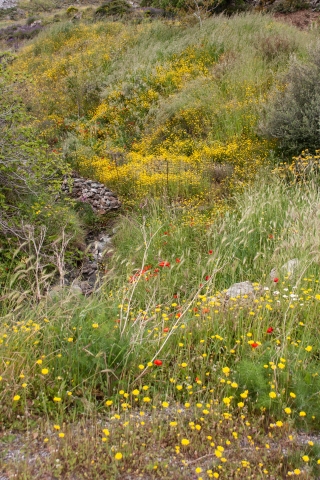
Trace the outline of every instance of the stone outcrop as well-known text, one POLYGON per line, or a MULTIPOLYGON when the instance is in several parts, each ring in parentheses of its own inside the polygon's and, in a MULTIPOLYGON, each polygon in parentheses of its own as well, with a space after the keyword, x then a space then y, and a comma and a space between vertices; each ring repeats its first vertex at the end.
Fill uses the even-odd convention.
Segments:
POLYGON ((227 291, 226 293, 226 297, 230 298, 234 298, 238 296, 241 296, 255 293, 255 291, 252 283, 248 281, 243 281, 245 282, 236 283, 231 286, 227 291))
POLYGON ((296 258, 290 260, 286 263, 278 270, 276 267, 271 270, 270 274, 270 278, 273 279, 279 275, 281 275, 280 274, 285 276, 292 277, 297 271, 300 265, 300 261, 296 258))
POLYGON ((101 183, 81 177, 77 174, 73 174, 72 177, 65 178, 62 185, 62 192, 69 194, 74 198, 80 201, 90 204, 95 213, 104 214, 110 211, 116 210, 121 207, 121 203, 115 194, 107 188, 101 183))
POLYGON ((0 9, 9 9, 15 7, 17 5, 17 1, 13 0, 0 0, 0 9))

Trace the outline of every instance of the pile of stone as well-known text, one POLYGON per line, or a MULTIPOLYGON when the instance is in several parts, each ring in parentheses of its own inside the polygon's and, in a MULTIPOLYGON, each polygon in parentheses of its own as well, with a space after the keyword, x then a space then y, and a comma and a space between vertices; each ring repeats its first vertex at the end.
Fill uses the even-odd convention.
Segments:
POLYGON ((17 5, 17 1, 13 0, 0 0, 0 9, 8 9, 13 8, 17 5))
POLYGON ((71 177, 65 178, 62 185, 62 190, 64 193, 71 194, 72 197, 80 201, 90 204, 95 213, 104 214, 109 211, 116 210, 121 207, 121 203, 115 194, 107 188, 101 183, 81 177, 74 173, 71 177))

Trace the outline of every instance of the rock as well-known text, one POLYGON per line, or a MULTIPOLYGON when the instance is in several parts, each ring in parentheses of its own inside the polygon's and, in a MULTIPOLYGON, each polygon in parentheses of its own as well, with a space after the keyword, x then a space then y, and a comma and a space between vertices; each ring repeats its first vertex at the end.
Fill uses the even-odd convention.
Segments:
POLYGON ((91 287, 94 287, 96 285, 97 281, 97 273, 95 272, 93 272, 88 279, 88 282, 91 287))
POLYGON ((42 21, 41 20, 37 20, 35 21, 32 23, 31 23, 30 27, 33 27, 42 25, 42 21))
POLYGON ((54 286, 48 290, 47 294, 48 296, 49 297, 53 299, 54 298, 61 296, 61 295, 63 291, 63 287, 59 285, 56 285, 54 286))
POLYGON ((81 201, 90 204, 95 212, 100 214, 104 214, 112 210, 118 209, 121 207, 121 203, 114 193, 109 190, 102 184, 79 176, 75 173, 73 173, 71 179, 69 177, 64 179, 61 188, 64 193, 68 194, 71 189, 71 196, 81 201))
POLYGON ((0 9, 7 9, 14 8, 17 4, 19 2, 12 0, 0 0, 0 9))
POLYGON ((93 288, 88 281, 83 281, 80 283, 81 289, 80 287, 81 293, 83 293, 85 295, 89 295, 91 292, 92 294, 93 288))
POLYGON ((270 277, 272 280, 278 276, 280 271, 281 274, 289 277, 293 276, 300 264, 300 261, 296 258, 290 260, 281 267, 279 272, 277 268, 273 268, 270 273, 270 277))
POLYGON ((230 298, 234 298, 238 296, 242 296, 248 294, 254 294, 254 288, 251 282, 247 281, 244 282, 236 283, 231 286, 226 292, 226 296, 230 298))
POLYGON ((280 270, 286 275, 292 276, 296 271, 299 266, 300 263, 298 259, 297 258, 289 260, 286 264, 285 264, 282 266, 280 270))
POLYGON ((104 250, 106 246, 107 245, 103 242, 97 242, 99 241, 95 242, 94 247, 96 252, 102 253, 104 250))
POLYGON ((70 291, 78 295, 83 293, 81 287, 77 285, 71 285, 70 287, 70 291))
POLYGON ((102 235, 101 235, 99 239, 101 241, 99 242, 104 242, 106 244, 111 244, 112 241, 110 235, 106 234, 102 235))
POLYGON ((74 283, 70 286, 63 285, 65 286, 57 285, 54 286, 48 291, 47 295, 52 299, 57 299, 57 298, 65 296, 69 294, 74 295, 82 295, 82 289, 77 284, 74 283))
POLYGON ((85 267, 83 269, 82 267, 81 273, 84 275, 90 274, 89 273, 91 270, 90 265, 89 265, 85 267))
POLYGON ((273 278, 276 278, 278 274, 278 272, 277 268, 273 268, 270 273, 269 275, 272 281, 273 280, 275 279, 273 278))

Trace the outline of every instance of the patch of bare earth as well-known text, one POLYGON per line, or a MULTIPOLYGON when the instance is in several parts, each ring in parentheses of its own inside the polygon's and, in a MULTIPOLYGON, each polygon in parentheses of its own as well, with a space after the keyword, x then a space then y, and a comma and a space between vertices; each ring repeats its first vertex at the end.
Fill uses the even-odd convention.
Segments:
POLYGON ((313 25, 320 26, 320 12, 315 12, 308 10, 303 10, 290 13, 275 13, 274 16, 277 20, 284 22, 289 23, 295 26, 300 29, 308 29, 313 25))
POLYGON ((301 465, 301 457, 310 451, 310 443, 316 444, 320 442, 319 435, 293 432, 287 423, 282 428, 270 427, 263 416, 252 418, 250 422, 246 419, 236 418, 222 421, 220 415, 214 413, 206 424, 199 418, 190 423, 190 412, 183 409, 168 411, 150 412, 141 416, 141 412, 129 412, 120 418, 102 416, 92 420, 85 420, 70 424, 62 424, 58 431, 56 426, 44 423, 27 432, 1 431, 0 436, 0 480, 22 479, 27 480, 53 480, 57 479, 70 480, 98 479, 115 480, 185 480, 198 480, 200 470, 203 478, 258 480, 262 479, 277 480, 288 478, 288 472, 299 465, 301 470, 300 477, 306 480, 315 480, 315 476, 308 464, 301 465), (115 453, 121 451, 123 455, 122 461, 115 461, 115 453), (183 446, 182 438, 188 438, 191 443, 187 446, 183 446), (213 476, 215 472, 220 476, 213 476))

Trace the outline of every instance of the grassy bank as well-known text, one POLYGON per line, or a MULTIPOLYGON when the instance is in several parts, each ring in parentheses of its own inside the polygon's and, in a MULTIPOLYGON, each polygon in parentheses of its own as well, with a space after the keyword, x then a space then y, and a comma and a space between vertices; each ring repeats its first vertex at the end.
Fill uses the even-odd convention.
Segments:
MULTIPOLYGON (((301 448, 293 439, 295 430, 318 430, 320 425, 318 360, 319 262, 319 194, 316 187, 289 187, 273 180, 257 186, 237 198, 237 209, 211 225, 165 205, 151 202, 137 217, 122 217, 114 243, 116 249, 100 292, 89 298, 72 297, 70 293, 40 303, 37 307, 4 317, 1 328, 3 363, 1 378, 2 419, 5 425, 33 425, 39 415, 46 418, 45 444, 53 446, 57 442, 69 462, 72 455, 73 427, 64 425, 82 416, 88 419, 96 418, 94 442, 86 443, 85 450, 95 458, 105 452, 105 464, 95 460, 91 472, 110 472, 110 478, 123 478, 121 472, 134 469, 153 478, 168 471, 168 478, 173 478, 168 461, 184 468, 181 478, 185 478, 192 465, 201 468, 209 462, 207 478, 215 472, 222 478, 230 478, 230 472, 238 471, 237 478, 262 478, 271 467, 271 478, 284 478, 291 469, 304 467, 304 478, 313 478, 318 458, 317 448, 310 445, 301 448), (232 283, 246 280, 253 281, 255 294, 228 298, 224 292, 232 283), (280 449, 276 461, 270 443, 292 446, 292 458, 280 449), (293 274, 279 268, 292 258, 299 258, 299 266, 293 274), (137 451, 149 453, 152 449, 152 462, 141 452, 141 464, 132 454, 137 451), (243 442, 249 442, 250 456, 243 452, 243 442), (155 459, 163 447, 165 452, 163 462, 155 459), (275 266, 279 272, 269 275, 275 266), (301 458, 308 454, 308 462, 301 458)), ((71 470, 65 465, 59 474, 63 477, 71 470)))

